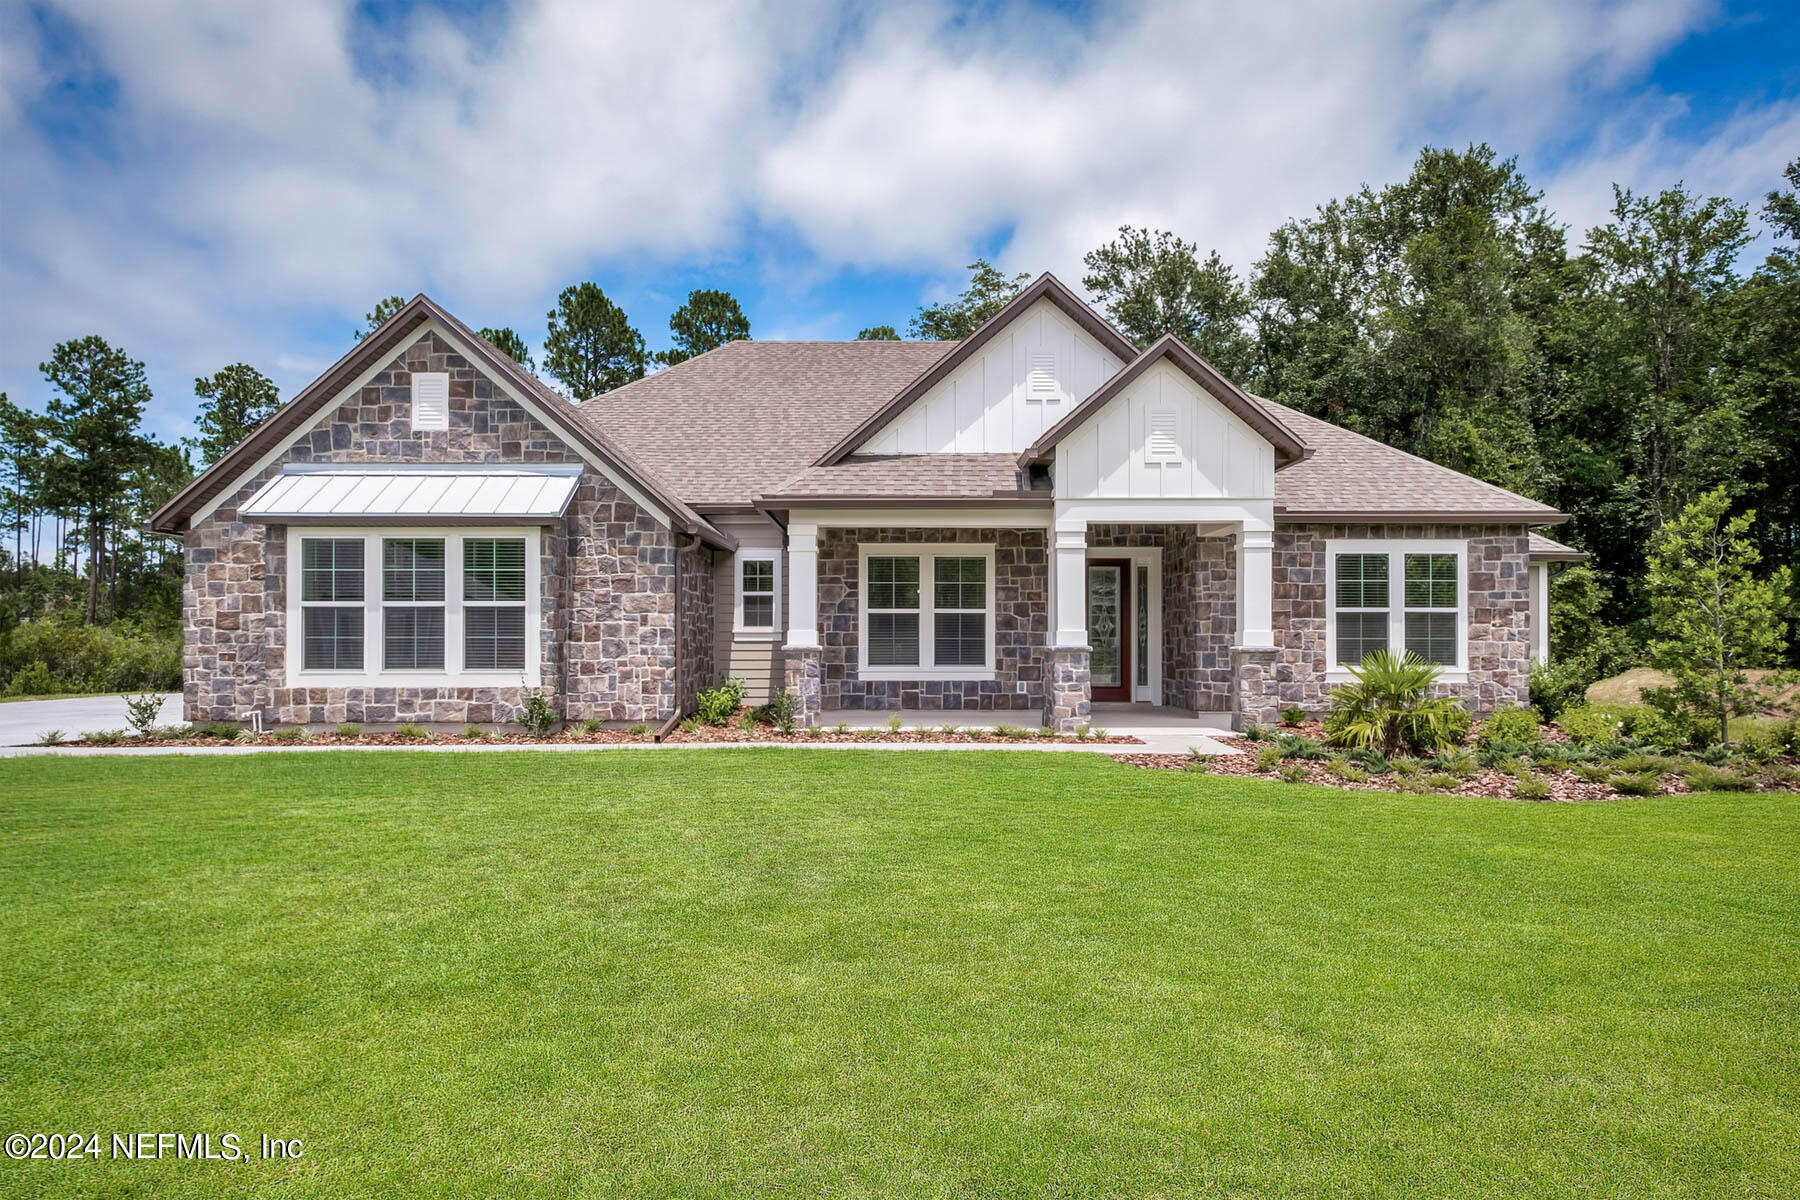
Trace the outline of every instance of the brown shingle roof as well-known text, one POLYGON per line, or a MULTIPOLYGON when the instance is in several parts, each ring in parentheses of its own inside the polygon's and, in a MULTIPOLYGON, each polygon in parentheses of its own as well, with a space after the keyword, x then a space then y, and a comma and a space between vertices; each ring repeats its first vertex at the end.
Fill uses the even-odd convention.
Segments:
POLYGON ((1590 557, 1587 553, 1560 543, 1536 533, 1529 533, 1528 538, 1528 558, 1532 561, 1551 561, 1584 562, 1590 557))
MULTIPOLYGON (((784 343, 739 341, 584 403, 577 411, 582 421, 610 436, 690 504, 703 508, 747 507, 754 497, 893 494, 890 490, 916 481, 921 499, 993 494, 1000 467, 989 455, 893 456, 873 460, 867 477, 824 473, 851 468, 858 459, 807 471, 817 459, 953 350, 955 342, 784 343), (869 484, 853 493, 847 490, 856 479, 869 484)), ((1556 510, 1258 396, 1251 399, 1304 444, 1311 455, 1276 472, 1277 515, 1288 520, 1471 520, 1546 525, 1566 519, 1556 510)))
POLYGON ((583 403, 577 411, 584 422, 620 441, 693 505, 740 506, 795 476, 956 346, 955 342, 735 342, 583 403))
MULTIPOLYGON (((853 457, 828 466, 811 466, 772 490, 764 499, 772 506, 788 501, 883 499, 967 500, 1022 499, 1020 472, 1013 454, 916 454, 853 457)), ((1047 490, 1036 494, 1047 504, 1051 498, 1047 490)))
POLYGON ((1562 522, 1567 517, 1553 508, 1415 456, 1262 397, 1252 398, 1302 439, 1312 452, 1308 458, 1279 470, 1276 475, 1276 514, 1278 520, 1476 520, 1542 525, 1562 522))

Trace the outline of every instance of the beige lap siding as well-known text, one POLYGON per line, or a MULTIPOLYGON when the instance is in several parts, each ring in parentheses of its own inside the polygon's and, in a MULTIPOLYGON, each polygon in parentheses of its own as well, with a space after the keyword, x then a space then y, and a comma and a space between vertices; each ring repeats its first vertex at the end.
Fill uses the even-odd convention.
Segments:
POLYGON ((1275 531, 1272 581, 1274 634, 1278 650, 1271 655, 1236 656, 1250 669, 1239 677, 1239 714, 1248 720, 1274 721, 1282 707, 1300 707, 1316 713, 1326 709, 1331 685, 1327 680, 1327 542, 1348 539, 1428 540, 1451 539, 1468 541, 1461 600, 1467 607, 1467 681, 1442 685, 1443 692, 1467 699, 1473 711, 1486 712, 1498 704, 1528 703, 1530 639, 1527 532, 1523 526, 1406 525, 1304 525, 1279 525, 1275 531))
POLYGON ((781 530, 766 518, 720 517, 715 522, 739 541, 738 555, 718 553, 712 575, 714 610, 712 629, 716 671, 704 686, 713 686, 726 675, 743 679, 746 685, 745 700, 752 704, 765 704, 773 691, 781 689, 785 668, 784 654, 787 590, 786 562, 781 530), (736 631, 736 604, 741 557, 773 555, 778 579, 774 629, 761 633, 736 631))
MULTIPOLYGON (((281 469, 279 461, 246 482, 216 510, 193 525, 187 537, 184 594, 184 707, 189 721, 237 720, 253 709, 272 722, 510 721, 520 705, 520 687, 455 687, 289 686, 286 657, 286 554, 302 530, 238 520, 237 507, 281 469)), ((590 470, 582 476, 568 515, 540 533, 540 665, 544 687, 568 716, 624 722, 661 720, 677 704, 673 536, 603 476, 590 470)), ((579 456, 435 335, 426 335, 289 447, 286 462, 538 463, 579 461, 579 456), (417 432, 411 428, 410 387, 412 371, 447 371, 450 375, 449 429, 417 432)), ((706 570, 683 561, 695 583, 683 596, 684 607, 703 610, 711 602, 706 570)), ((381 647, 365 645, 365 662, 377 667, 381 647)))

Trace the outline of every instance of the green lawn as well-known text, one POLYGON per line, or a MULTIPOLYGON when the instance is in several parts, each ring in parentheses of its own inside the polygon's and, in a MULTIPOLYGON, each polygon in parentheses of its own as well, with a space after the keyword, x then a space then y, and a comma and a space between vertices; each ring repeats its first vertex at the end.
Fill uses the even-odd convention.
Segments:
POLYGON ((299 1163, 0 1163, 0 1193, 12 1195, 579 1196, 1795 1196, 1800 1190, 1800 811, 1792 794, 1677 797, 1570 806, 1342 792, 1130 769, 1087 755, 688 750, 680 753, 331 754, 0 762, 0 1131, 223 1131, 305 1139, 299 1163))

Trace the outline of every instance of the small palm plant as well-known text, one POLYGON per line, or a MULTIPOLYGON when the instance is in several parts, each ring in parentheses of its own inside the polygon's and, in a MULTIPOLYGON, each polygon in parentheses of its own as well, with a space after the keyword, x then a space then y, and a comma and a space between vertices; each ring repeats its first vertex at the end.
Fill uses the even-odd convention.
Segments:
POLYGON ((1409 652, 1378 651, 1367 655, 1359 666, 1350 668, 1354 682, 1333 689, 1326 729, 1328 740, 1334 745, 1376 749, 1391 757, 1406 748, 1420 753, 1436 750, 1454 742, 1453 726, 1462 703, 1452 697, 1434 697, 1429 693, 1441 674, 1441 668, 1409 652))

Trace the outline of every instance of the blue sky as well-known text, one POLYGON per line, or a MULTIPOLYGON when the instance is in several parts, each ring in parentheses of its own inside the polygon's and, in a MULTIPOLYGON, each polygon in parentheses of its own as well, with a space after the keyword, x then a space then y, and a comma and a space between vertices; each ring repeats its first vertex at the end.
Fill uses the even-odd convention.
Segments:
POLYGON ((654 348, 667 344, 667 315, 694 286, 726 287, 741 299, 759 338, 847 338, 869 323, 904 324, 920 303, 951 293, 974 255, 1079 284, 1080 257, 1124 221, 1172 229, 1248 269, 1276 224, 1356 187, 1400 178, 1421 145, 1486 141, 1518 160, 1555 210, 1578 233, 1604 217, 1614 181, 1643 191, 1675 183, 1757 204, 1800 150, 1800 16, 1793 5, 1677 0, 1384 0, 1277 4, 721 3, 610 6, 566 0, 242 3, 238 0, 0 0, 0 389, 35 407, 46 398, 36 367, 56 341, 96 331, 145 361, 157 396, 148 423, 164 439, 192 433, 192 377, 242 359, 271 374, 290 395, 341 353, 378 297, 427 291, 475 325, 512 325, 536 349, 559 287, 592 278, 625 307, 654 348))

